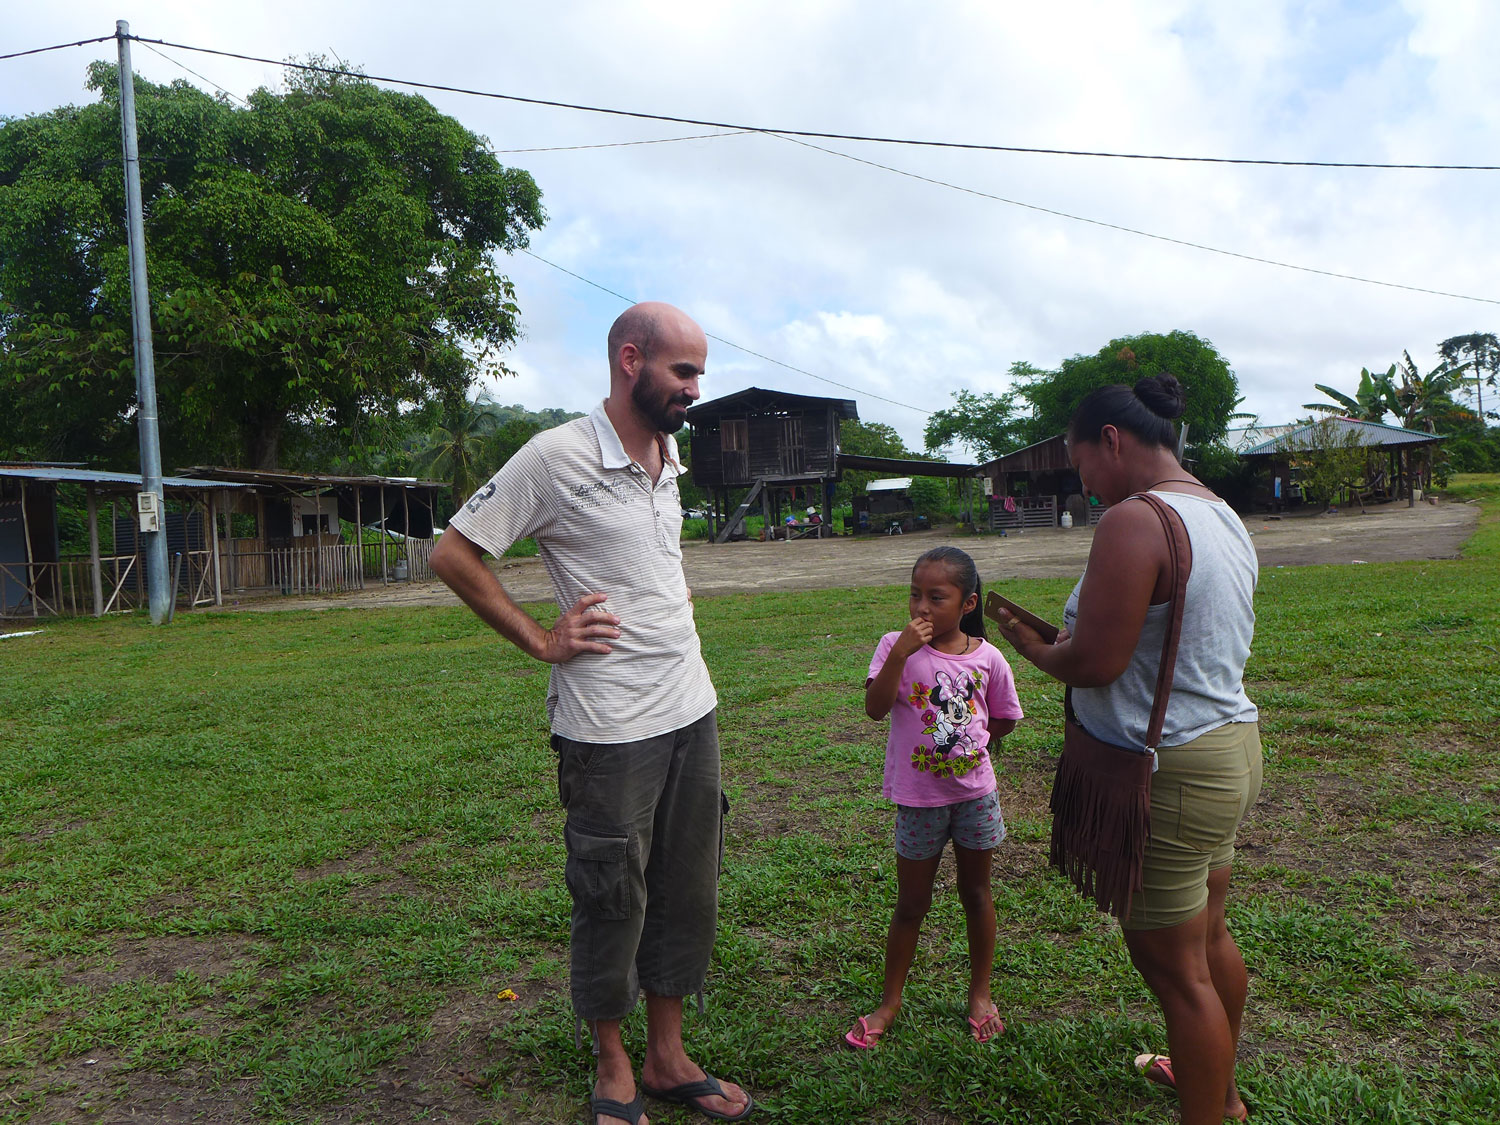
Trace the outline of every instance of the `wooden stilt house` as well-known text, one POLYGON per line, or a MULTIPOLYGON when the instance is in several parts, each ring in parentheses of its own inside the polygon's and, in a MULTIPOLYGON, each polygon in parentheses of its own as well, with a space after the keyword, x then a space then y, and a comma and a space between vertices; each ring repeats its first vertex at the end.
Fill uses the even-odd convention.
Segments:
POLYGON ((698 403, 687 411, 692 431, 690 469, 694 483, 710 494, 710 534, 718 542, 724 542, 740 529, 747 514, 759 508, 769 528, 780 525, 784 508, 800 516, 808 506, 817 509, 825 529, 830 523, 833 486, 839 477, 839 426, 842 421, 859 419, 855 402, 752 387, 714 400, 698 403), (731 493, 748 490, 741 501, 731 508, 731 493))

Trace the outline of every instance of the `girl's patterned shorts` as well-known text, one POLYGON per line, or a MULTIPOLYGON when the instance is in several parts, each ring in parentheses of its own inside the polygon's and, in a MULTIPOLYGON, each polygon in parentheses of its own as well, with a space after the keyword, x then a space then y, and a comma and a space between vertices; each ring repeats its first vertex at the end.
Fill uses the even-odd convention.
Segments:
POLYGON ((929 807, 897 806, 895 825, 895 842, 898 855, 909 860, 926 860, 940 854, 950 837, 958 847, 979 851, 993 850, 1005 837, 1006 831, 996 791, 992 790, 986 795, 952 805, 929 807))

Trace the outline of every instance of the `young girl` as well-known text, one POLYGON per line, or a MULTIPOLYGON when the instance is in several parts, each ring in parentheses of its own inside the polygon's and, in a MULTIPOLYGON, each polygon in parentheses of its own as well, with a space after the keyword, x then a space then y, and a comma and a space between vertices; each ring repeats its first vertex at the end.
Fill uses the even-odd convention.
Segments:
POLYGON ((989 989, 996 924, 990 884, 991 856, 1005 834, 989 751, 1022 717, 1011 670, 1001 653, 985 640, 978 575, 972 559, 956 547, 937 547, 921 555, 912 570, 909 604, 910 621, 902 631, 886 634, 878 644, 867 679, 866 712, 873 720, 891 716, 882 793, 896 803, 898 900, 886 941, 884 992, 879 1008, 858 1020, 844 1038, 853 1048, 872 1048, 896 1018, 923 919, 930 906, 933 883, 947 839, 953 839, 959 895, 966 914, 970 967, 968 1020, 974 1039, 982 1043, 1005 1030, 989 989))

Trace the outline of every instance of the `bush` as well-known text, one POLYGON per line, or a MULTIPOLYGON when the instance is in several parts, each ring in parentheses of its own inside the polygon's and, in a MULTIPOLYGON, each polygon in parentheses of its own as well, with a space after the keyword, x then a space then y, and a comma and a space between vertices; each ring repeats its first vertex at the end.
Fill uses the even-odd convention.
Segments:
POLYGON ((943 479, 929 477, 918 477, 913 479, 908 492, 914 513, 931 518, 944 514, 949 506, 948 490, 943 479))

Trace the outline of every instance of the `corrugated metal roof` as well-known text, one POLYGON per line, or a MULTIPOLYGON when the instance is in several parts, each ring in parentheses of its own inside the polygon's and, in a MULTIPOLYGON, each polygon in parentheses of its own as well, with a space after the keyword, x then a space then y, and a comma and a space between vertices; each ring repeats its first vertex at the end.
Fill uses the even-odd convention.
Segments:
POLYGON ((1065 435, 1060 434, 1007 453, 981 466, 987 476, 1005 472, 1035 472, 1058 471, 1071 469, 1065 435))
POLYGON ((837 459, 839 469, 881 472, 901 472, 913 476, 925 476, 954 478, 973 476, 978 470, 978 466, 960 463, 921 460, 912 458, 890 458, 851 454, 840 452, 837 459))
POLYGON ((758 413, 788 408, 802 409, 830 406, 844 420, 858 420, 856 400, 812 396, 752 386, 716 399, 700 402, 689 408, 687 414, 690 422, 736 412, 758 413))
POLYGON ((1344 417, 1332 417, 1318 422, 1297 427, 1243 451, 1241 456, 1256 456, 1307 448, 1307 442, 1322 424, 1329 423, 1340 435, 1352 433, 1357 436, 1357 445, 1370 448, 1424 445, 1446 440, 1447 436, 1344 417))
POLYGON ((393 477, 373 475, 348 476, 325 474, 308 474, 283 471, 250 470, 209 466, 194 466, 179 470, 187 477, 212 476, 249 485, 275 485, 293 489, 323 487, 358 486, 379 486, 429 488, 448 488, 448 483, 411 477, 393 477))
POLYGON ((1226 432, 1224 443, 1235 454, 1243 454, 1253 447, 1271 439, 1288 433, 1297 428, 1295 424, 1259 424, 1242 427, 1231 427, 1226 432))
MULTIPOLYGON (((7 463, 0 466, 0 476, 60 483, 108 485, 141 490, 143 478, 138 474, 24 463, 7 463)), ((163 488, 184 490, 241 489, 249 487, 243 483, 207 478, 186 478, 173 476, 163 478, 163 488)))

